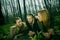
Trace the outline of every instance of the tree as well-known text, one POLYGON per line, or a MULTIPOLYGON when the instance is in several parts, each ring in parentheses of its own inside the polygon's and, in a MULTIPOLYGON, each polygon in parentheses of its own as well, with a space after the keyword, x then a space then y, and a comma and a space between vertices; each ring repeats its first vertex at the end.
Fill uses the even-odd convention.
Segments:
POLYGON ((35 12, 37 12, 36 0, 34 0, 35 12))
MULTIPOLYGON (((3 25, 4 23, 4 18, 2 12, 2 10, 0 9, 0 25, 3 25)), ((0 8, 1 8, 3 8, 1 6, 1 2, 0 4, 0 8)))
POLYGON ((24 7, 24 18, 25 16, 24 21, 26 20, 26 15, 27 13, 25 4, 25 0, 23 1, 24 7))
POLYGON ((19 17, 23 18, 22 17, 22 14, 20 5, 19 0, 17 0, 19 8, 19 12, 18 13, 19 17))

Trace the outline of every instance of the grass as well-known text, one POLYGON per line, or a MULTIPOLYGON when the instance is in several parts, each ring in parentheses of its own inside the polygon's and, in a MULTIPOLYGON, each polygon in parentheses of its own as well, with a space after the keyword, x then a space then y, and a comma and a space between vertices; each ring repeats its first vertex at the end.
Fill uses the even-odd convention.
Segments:
POLYGON ((9 35, 10 30, 10 26, 12 26, 12 24, 5 24, 7 25, 0 26, 0 39, 7 39, 7 38, 9 35))

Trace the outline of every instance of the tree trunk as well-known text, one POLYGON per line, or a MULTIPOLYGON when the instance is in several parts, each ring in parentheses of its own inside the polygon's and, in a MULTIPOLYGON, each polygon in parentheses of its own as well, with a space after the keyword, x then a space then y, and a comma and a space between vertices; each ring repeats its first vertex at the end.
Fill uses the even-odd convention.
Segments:
MULTIPOLYGON (((0 8, 0 24, 1 25, 5 24, 4 23, 4 17, 1 10, 0 8)), ((1 9, 1 4, 0 2, 0 7, 1 9)))
POLYGON ((27 13, 25 5, 25 0, 23 1, 24 7, 24 20, 23 21, 27 20, 26 19, 26 15, 27 13))
POLYGON ((17 0, 18 2, 19 10, 18 14, 20 15, 18 16, 22 18, 22 14, 20 5, 19 0, 17 0))

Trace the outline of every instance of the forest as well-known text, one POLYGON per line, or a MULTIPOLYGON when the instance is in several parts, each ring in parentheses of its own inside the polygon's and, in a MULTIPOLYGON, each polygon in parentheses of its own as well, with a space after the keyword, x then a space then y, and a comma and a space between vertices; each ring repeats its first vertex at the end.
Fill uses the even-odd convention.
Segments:
MULTIPOLYGON (((49 11, 50 14, 50 22, 51 22, 50 27, 52 27, 57 33, 56 37, 51 40, 59 40, 60 38, 59 37, 60 37, 60 0, 0 0, 0 7, 1 9, 0 9, 0 40, 9 40, 9 28, 10 28, 10 26, 12 26, 14 24, 14 17, 21 17, 23 20, 25 22, 26 21, 25 17, 26 17, 26 14, 33 14, 35 16, 37 14, 38 11, 43 9, 46 8, 49 11)), ((32 40, 36 40, 35 38, 32 38, 32 40)), ((40 37, 40 36, 39 36, 40 37)), ((37 40, 38 40, 38 39, 37 40)))

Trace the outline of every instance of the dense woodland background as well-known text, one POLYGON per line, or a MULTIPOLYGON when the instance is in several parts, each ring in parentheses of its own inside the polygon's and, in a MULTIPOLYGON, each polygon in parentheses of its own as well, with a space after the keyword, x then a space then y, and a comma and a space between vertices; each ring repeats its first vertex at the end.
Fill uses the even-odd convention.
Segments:
POLYGON ((0 0, 0 9, 1 7, 0 14, 0 26, 1 24, 0 29, 0 39, 4 38, 2 39, 4 40, 8 37, 9 31, 10 26, 14 24, 12 24, 14 20, 14 17, 20 17, 24 20, 22 21, 25 21, 25 18, 26 14, 30 14, 30 13, 34 15, 36 15, 38 11, 43 9, 46 8, 47 8, 49 12, 51 17, 50 16, 51 23, 51 27, 54 28, 54 29, 59 31, 60 33, 60 0, 0 0))

